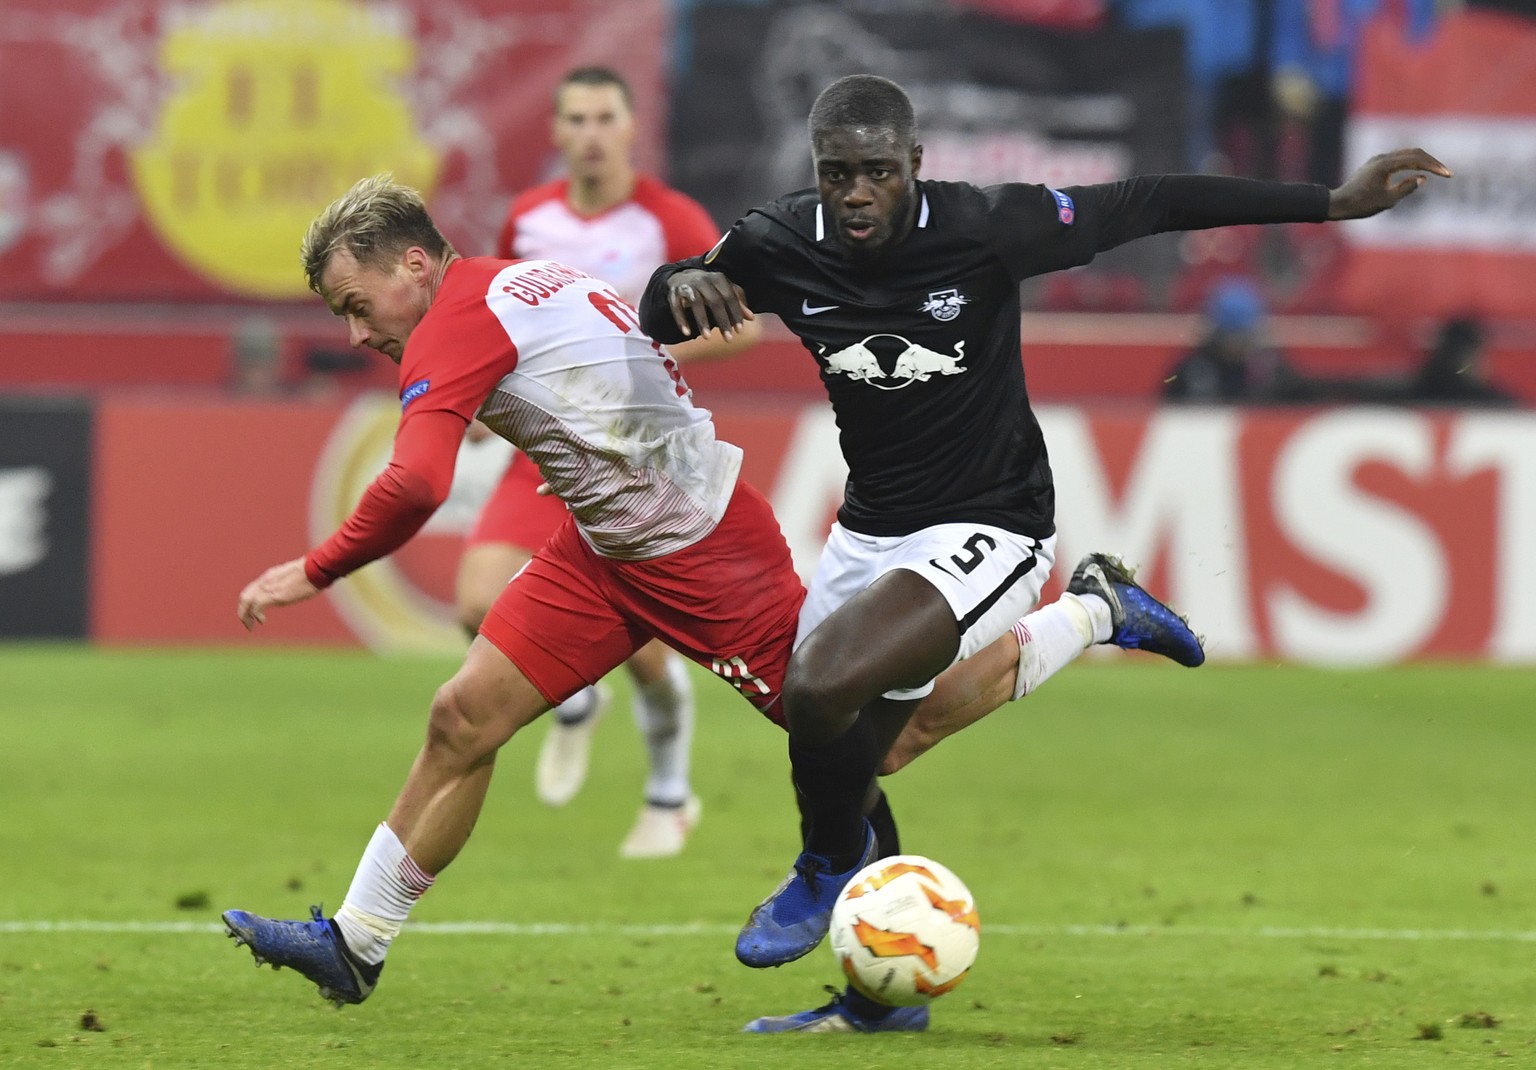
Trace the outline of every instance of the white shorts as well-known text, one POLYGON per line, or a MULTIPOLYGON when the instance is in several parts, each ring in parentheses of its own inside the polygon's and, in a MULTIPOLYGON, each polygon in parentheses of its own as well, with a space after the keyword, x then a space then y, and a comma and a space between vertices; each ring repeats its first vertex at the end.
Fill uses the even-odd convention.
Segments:
MULTIPOLYGON (((961 635, 955 663, 985 649, 1034 608, 1054 563, 1055 535, 1040 540, 988 525, 967 523, 935 525, 901 537, 859 535, 834 522, 800 613, 795 643, 796 647, 826 618, 883 575, 895 569, 908 569, 925 579, 941 593, 953 611, 961 635)), ((886 692, 889 699, 917 699, 933 691, 932 680, 920 687, 886 692)))

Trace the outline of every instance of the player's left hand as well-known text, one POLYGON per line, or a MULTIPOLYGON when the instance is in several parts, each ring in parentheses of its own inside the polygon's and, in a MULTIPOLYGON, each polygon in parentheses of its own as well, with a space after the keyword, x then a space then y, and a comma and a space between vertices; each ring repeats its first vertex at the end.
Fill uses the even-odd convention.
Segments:
POLYGON ((1338 188, 1331 191, 1328 216, 1329 220, 1340 220, 1366 218, 1391 208, 1427 182, 1426 174, 1418 173, 1394 180, 1394 176, 1407 172, 1425 172, 1449 179, 1453 173, 1448 167, 1420 148, 1397 150, 1372 157, 1338 188))
POLYGON ((266 608, 288 605, 306 600, 318 594, 319 590, 307 578, 303 557, 271 567, 242 590, 238 604, 238 616, 248 631, 264 621, 266 608))

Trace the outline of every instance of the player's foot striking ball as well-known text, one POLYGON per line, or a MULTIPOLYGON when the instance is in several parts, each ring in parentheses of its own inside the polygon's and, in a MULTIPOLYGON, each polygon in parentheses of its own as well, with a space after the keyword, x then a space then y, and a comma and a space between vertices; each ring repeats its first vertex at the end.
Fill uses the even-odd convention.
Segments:
POLYGON ((1134 582, 1134 571, 1126 567, 1120 559, 1106 554, 1094 553, 1082 558, 1072 575, 1066 591, 1078 595, 1093 594, 1102 598, 1110 607, 1113 629, 1109 642, 1123 649, 1137 649, 1163 656, 1187 667, 1203 665, 1205 654, 1200 638, 1191 631, 1185 619, 1134 582))
POLYGON ((321 997, 337 1005, 362 1003, 372 992, 382 969, 382 963, 372 965, 361 962, 350 953, 334 922, 324 917, 319 907, 311 907, 312 919, 308 921, 273 920, 240 910, 228 910, 222 915, 228 935, 239 945, 249 947, 258 966, 269 963, 274 969, 290 967, 318 985, 321 997))
POLYGON ((758 968, 778 966, 800 958, 815 948, 826 935, 837 898, 850 879, 874 859, 877 848, 873 829, 865 822, 865 849, 855 864, 843 872, 834 873, 826 857, 806 851, 800 854, 787 878, 754 909, 738 937, 735 954, 743 964, 758 968))

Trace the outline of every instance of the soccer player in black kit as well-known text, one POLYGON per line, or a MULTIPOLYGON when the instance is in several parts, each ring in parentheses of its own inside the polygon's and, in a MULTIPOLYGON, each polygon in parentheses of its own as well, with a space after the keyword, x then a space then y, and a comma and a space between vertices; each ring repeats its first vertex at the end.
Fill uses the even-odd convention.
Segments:
MULTIPOLYGON (((1423 172, 1449 177, 1449 169, 1419 149, 1374 157, 1340 188, 1201 175, 1150 176, 1058 190, 1019 182, 987 187, 917 180, 922 158, 911 103, 897 84, 873 75, 850 75, 818 96, 808 120, 817 185, 747 213, 708 254, 658 268, 641 303, 642 326, 663 344, 742 323, 744 307, 778 314, 816 359, 835 413, 850 474, 843 504, 805 604, 783 694, 793 773, 804 819, 805 849, 787 880, 753 912, 737 943, 737 956, 750 966, 779 965, 809 952, 824 936, 835 897, 858 867, 898 849, 888 808, 871 784, 886 750, 940 672, 999 638, 1036 600, 1054 559, 1054 493, 1046 449, 1026 392, 1020 353, 1020 282, 1028 277, 1088 263, 1097 253, 1149 234, 1229 225, 1359 219, 1391 207, 1427 180, 1423 172)), ((1204 660, 1200 644, 1179 619, 1139 588, 1115 559, 1095 553, 1078 564, 1059 615, 1091 641, 1152 650, 1189 666, 1204 660)), ((927 1008, 886 1008, 851 989, 824 1008, 750 1022, 749 1031, 878 1031, 926 1028, 927 1008)), ((1069 643, 1020 656, 1020 676, 1054 671, 1082 649, 1069 643)))

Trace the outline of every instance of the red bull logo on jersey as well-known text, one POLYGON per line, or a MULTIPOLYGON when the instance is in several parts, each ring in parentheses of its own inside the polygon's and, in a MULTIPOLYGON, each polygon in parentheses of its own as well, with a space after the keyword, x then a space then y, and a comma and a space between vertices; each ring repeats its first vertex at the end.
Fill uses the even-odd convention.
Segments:
POLYGON ((840 374, 885 390, 901 389, 915 382, 928 382, 934 375, 949 376, 963 373, 964 340, 955 343, 953 356, 926 347, 898 335, 877 334, 837 351, 828 352, 826 347, 819 347, 828 375, 840 374))

